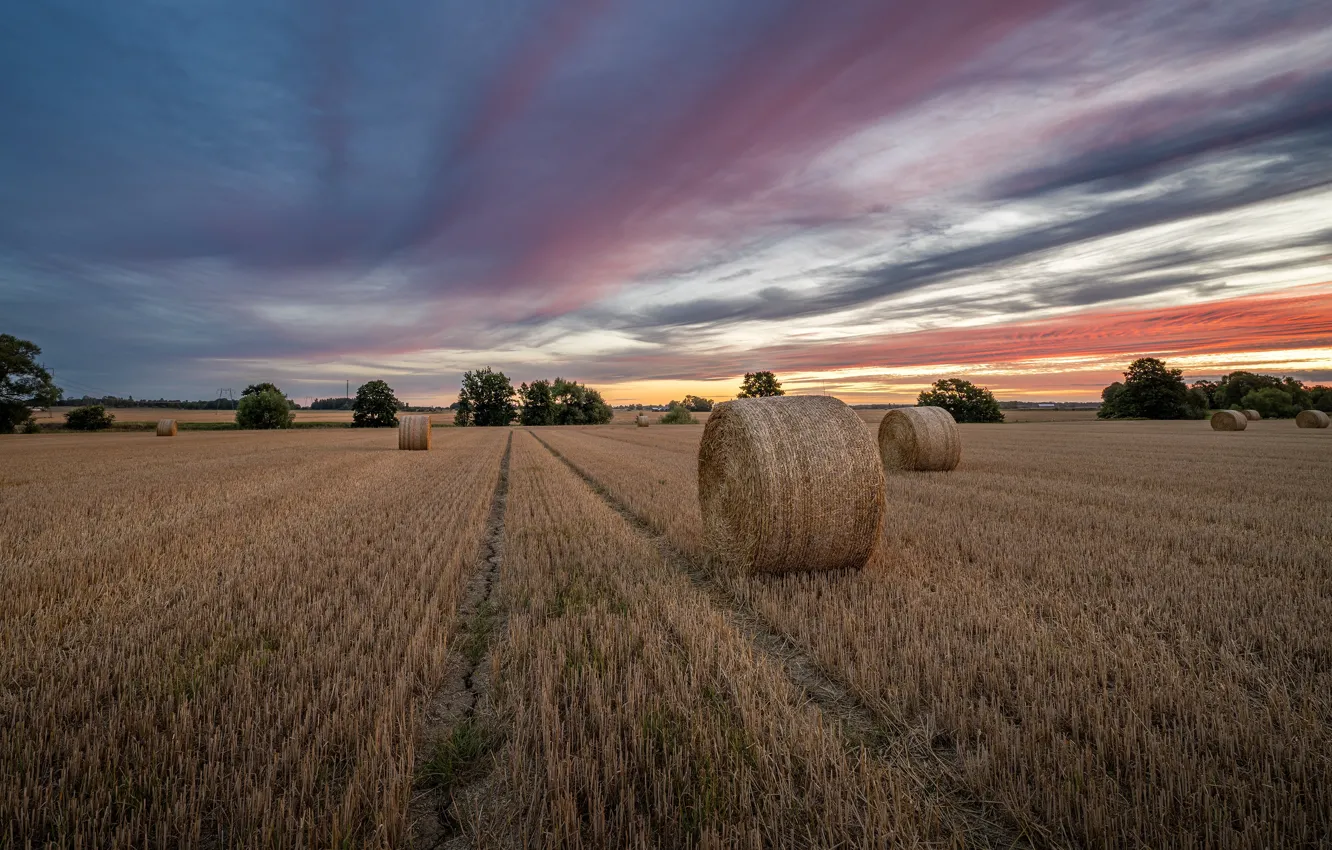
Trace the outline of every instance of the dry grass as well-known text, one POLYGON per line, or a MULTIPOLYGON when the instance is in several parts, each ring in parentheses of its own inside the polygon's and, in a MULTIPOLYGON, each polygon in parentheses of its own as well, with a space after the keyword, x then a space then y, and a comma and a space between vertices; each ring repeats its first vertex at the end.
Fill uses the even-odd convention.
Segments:
POLYGON ((471 842, 479 847, 986 845, 1014 837, 993 815, 1042 844, 1122 848, 1327 846, 1332 827, 1332 461, 1327 432, 1256 420, 1239 439, 1194 422, 1064 422, 1016 426, 960 426, 967 459, 955 472, 890 476, 880 553, 861 571, 749 579, 709 570, 696 490, 700 426, 638 430, 628 418, 617 427, 532 429, 645 524, 630 523, 528 433, 514 432, 499 581, 483 642, 453 633, 464 586, 480 551, 508 429, 446 429, 426 454, 397 453, 392 431, 186 432, 163 443, 150 433, 0 437, 0 846, 167 847, 404 846, 414 782, 455 785, 471 842), (437 757, 416 758, 424 706, 460 653, 490 672, 488 708, 449 732, 437 757), (810 686, 823 676, 846 685, 852 709, 810 686), (800 664, 781 654, 782 635, 799 647, 800 664))
POLYGON ((541 846, 552 847, 791 847, 894 846, 983 840, 927 796, 910 770, 879 762, 829 724, 773 662, 757 655, 745 636, 650 543, 528 434, 517 434, 513 444, 501 589, 510 617, 505 639, 492 660, 499 721, 506 736, 492 790, 473 813, 473 839, 479 847, 541 846))
POLYGON ((837 399, 824 396, 790 396, 775 398, 739 399, 717 405, 706 425, 699 450, 698 471, 700 509, 712 549, 727 561, 729 567, 743 573, 859 569, 872 556, 884 515, 883 473, 877 449, 853 411, 837 399))
MULTIPOLYGON (((889 477, 889 516, 880 557, 861 573, 733 582, 733 590, 845 680, 885 718, 937 730, 976 796, 1000 801, 1018 822, 1072 844, 1112 847, 1157 846, 1269 847, 1321 844, 1332 832, 1332 561, 1326 541, 1332 538, 1332 454, 1319 450, 1321 434, 1258 421, 1242 444, 1185 422, 1068 424, 1024 427, 961 426, 969 461, 953 474, 889 477)), ((550 441, 686 553, 703 551, 690 467, 676 445, 656 452, 586 433, 564 432, 550 441)))
POLYGON ((947 410, 937 407, 924 406, 889 411, 881 421, 877 430, 878 447, 885 471, 951 471, 960 463, 962 451, 961 440, 955 420, 947 410))
POLYGON ((473 563, 505 442, 493 431, 450 431, 442 450, 415 456, 394 452, 393 432, 318 432, 262 434, 184 434, 166 443, 145 434, 0 439, 0 598, 0 719, 0 845, 89 847, 292 846, 393 846, 402 838, 410 793, 414 711, 438 681, 464 567, 473 563))

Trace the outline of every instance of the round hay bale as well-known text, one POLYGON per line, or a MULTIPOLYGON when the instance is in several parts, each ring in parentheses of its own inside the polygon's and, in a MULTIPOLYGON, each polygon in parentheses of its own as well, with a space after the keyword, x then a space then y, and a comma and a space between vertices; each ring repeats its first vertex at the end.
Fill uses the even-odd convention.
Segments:
POLYGON ((1332 418, 1326 413, 1320 410, 1312 409, 1300 411, 1296 417, 1296 423, 1298 428, 1316 428, 1320 429, 1327 428, 1332 424, 1332 418))
POLYGON ((890 471, 949 471, 957 468, 961 455, 961 440, 954 417, 944 408, 931 406, 890 410, 881 421, 878 430, 878 448, 884 468, 890 471))
POLYGON ((821 395, 737 399, 716 405, 706 423, 698 458, 700 508, 709 545, 729 568, 748 574, 858 569, 868 561, 878 544, 885 511, 884 475, 878 453, 864 423, 842 401, 821 395))
POLYGON ((1242 412, 1231 410, 1221 410, 1215 412, 1211 418, 1211 426, 1214 431, 1242 431, 1246 429, 1249 420, 1242 412))
POLYGON ((161 437, 173 437, 177 435, 177 424, 175 419, 162 419, 157 422, 156 431, 156 436, 161 437))
POLYGON ((407 415, 399 417, 399 450, 431 450, 431 423, 429 415, 407 415))
POLYGON ((649 427, 650 423, 648 418, 645 414, 639 413, 636 418, 636 423, 637 427, 649 427))
POLYGON ((1250 409, 1246 409, 1242 411, 1247 420, 1252 421, 1257 421, 1262 419, 1260 412, 1250 409))

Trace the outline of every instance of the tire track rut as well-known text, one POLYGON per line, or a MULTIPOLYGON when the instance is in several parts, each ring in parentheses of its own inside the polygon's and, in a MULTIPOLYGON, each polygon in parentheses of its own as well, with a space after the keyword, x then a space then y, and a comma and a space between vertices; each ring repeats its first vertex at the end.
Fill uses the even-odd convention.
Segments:
POLYGON ((454 800, 484 794, 487 778, 485 763, 495 744, 496 727, 489 699, 490 675, 485 663, 491 636, 503 628, 494 600, 504 553, 505 517, 513 436, 510 432, 501 461, 482 546, 459 605, 455 631, 451 639, 449 666, 441 687, 427 707, 421 746, 416 757, 417 791, 411 804, 412 838, 410 846, 419 850, 443 848, 468 848, 472 846, 455 812, 454 800))
POLYGON ((704 564, 680 551, 663 534, 617 499, 608 489, 536 433, 532 435, 638 532, 653 542, 667 564, 687 576, 763 655, 779 665, 793 684, 800 688, 825 716, 839 724, 847 736, 882 761, 902 769, 916 781, 921 791, 947 804, 969 839, 967 846, 1019 848, 1062 847, 1047 833, 1019 826, 995 803, 970 797, 955 766, 941 748, 932 747, 932 732, 875 710, 836 673, 831 671, 724 585, 704 564))

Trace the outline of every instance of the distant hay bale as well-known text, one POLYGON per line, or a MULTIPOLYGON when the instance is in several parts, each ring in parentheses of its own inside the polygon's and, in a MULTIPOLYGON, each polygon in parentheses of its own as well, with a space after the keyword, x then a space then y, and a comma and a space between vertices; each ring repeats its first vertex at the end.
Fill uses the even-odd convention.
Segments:
POLYGON ((705 426, 698 462, 700 508, 709 545, 728 567, 747 574, 858 569, 868 561, 878 543, 885 510, 884 474, 878 453, 864 423, 847 405, 824 395, 736 399, 715 406, 705 426))
POLYGON ((932 406, 892 409, 881 420, 878 431, 878 448, 885 469, 891 471, 949 471, 957 468, 961 455, 961 440, 954 417, 944 408, 932 406))
POLYGON ((177 424, 175 419, 162 419, 157 422, 156 431, 156 436, 161 437, 173 437, 177 435, 177 424))
POLYGON ((431 450, 431 423, 429 415, 407 415, 399 417, 399 450, 431 450))
POLYGON ((650 423, 648 418, 645 414, 639 413, 636 418, 636 423, 637 427, 649 427, 650 423))
POLYGON ((1299 428, 1314 428, 1321 429, 1328 428, 1332 421, 1328 414, 1320 410, 1312 409, 1300 411, 1296 417, 1296 423, 1299 428))
POLYGON ((1242 412, 1231 410, 1221 410, 1215 412, 1211 418, 1211 426, 1214 431, 1241 431, 1246 429, 1249 420, 1242 412))
POLYGON ((1248 421, 1257 421, 1263 419, 1259 411, 1249 409, 1241 411, 1248 421))

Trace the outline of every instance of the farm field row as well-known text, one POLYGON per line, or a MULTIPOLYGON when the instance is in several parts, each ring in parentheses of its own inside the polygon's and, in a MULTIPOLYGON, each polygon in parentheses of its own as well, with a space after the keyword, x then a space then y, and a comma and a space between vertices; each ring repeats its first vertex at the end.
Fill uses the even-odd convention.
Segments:
POLYGON ((502 432, 460 430, 442 451, 400 454, 378 434, 342 432, 264 434, 198 433, 164 441, 138 433, 16 439, 0 444, 0 724, 0 845, 81 847, 276 846, 397 846, 403 839, 414 777, 411 770, 416 708, 442 673, 461 582, 477 551, 505 443, 502 432))
MULTIPOLYGON (((716 572, 714 578, 768 623, 806 649, 831 676, 849 685, 896 733, 931 740, 979 799, 996 800, 1023 830, 1053 843, 1099 846, 1291 846, 1325 839, 1332 819, 1332 634, 1332 556, 1325 542, 1332 537, 1332 447, 1316 432, 1300 432, 1286 423, 1256 423, 1248 443, 1206 430, 1206 423, 1138 423, 963 427, 964 465, 954 473, 890 476, 884 545, 862 573, 745 579, 716 572)), ((541 437, 689 558, 706 563, 693 458, 677 437, 654 449, 592 430, 562 430, 541 437)))
POLYGON ((437 430, 432 452, 396 452, 396 435, 379 431, 187 432, 169 440, 138 433, 0 437, 0 725, 0 844, 105 847, 248 846, 486 847, 1163 846, 1316 846, 1332 828, 1332 503, 1329 435, 1264 421, 1239 434, 1212 433, 1204 422, 1064 422, 961 427, 965 453, 957 472, 889 476, 888 516, 879 553, 862 572, 744 579, 710 561, 701 532, 696 479, 701 426, 437 430))

